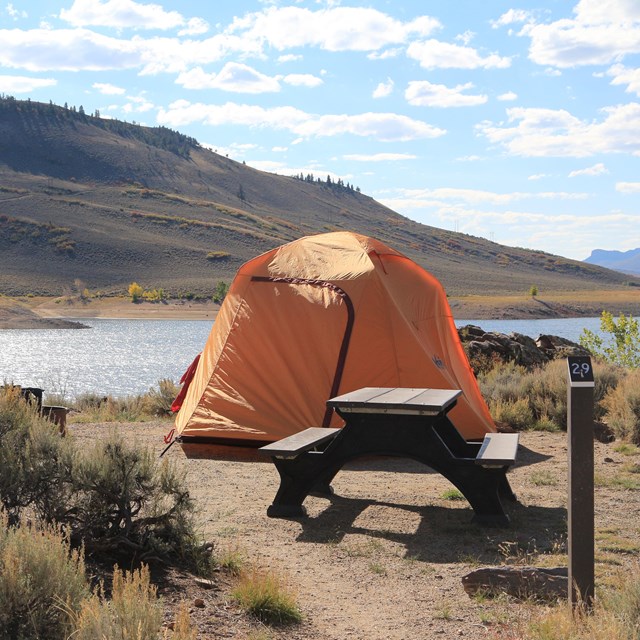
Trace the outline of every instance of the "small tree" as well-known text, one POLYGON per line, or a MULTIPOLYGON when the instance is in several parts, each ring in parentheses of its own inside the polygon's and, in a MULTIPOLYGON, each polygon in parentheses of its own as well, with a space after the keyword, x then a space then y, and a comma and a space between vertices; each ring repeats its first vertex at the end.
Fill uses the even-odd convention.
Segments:
POLYGON ((219 281, 216 286, 213 294, 212 298, 215 303, 221 304, 224 300, 229 289, 229 285, 223 281, 219 281))
POLYGON ((600 320, 600 329, 608 337, 604 338, 585 328, 579 339, 580 344, 589 350, 593 355, 611 363, 631 368, 640 368, 640 329, 639 322, 630 315, 628 317, 623 314, 616 320, 610 312, 603 311, 600 320))
POLYGON ((144 289, 136 282, 132 282, 128 288, 128 292, 131 298, 134 303, 138 302, 144 293, 144 289))
POLYGON ((529 295, 533 298, 535 298, 538 294, 538 287, 535 285, 530 286, 529 295))

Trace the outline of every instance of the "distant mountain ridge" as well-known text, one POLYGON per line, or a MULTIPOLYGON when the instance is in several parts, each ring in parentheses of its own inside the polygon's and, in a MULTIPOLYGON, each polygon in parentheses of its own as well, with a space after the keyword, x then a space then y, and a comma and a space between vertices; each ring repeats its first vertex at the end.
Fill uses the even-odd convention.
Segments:
POLYGON ((58 295, 81 284, 94 291, 123 293, 134 280, 146 288, 161 288, 173 295, 193 293, 210 294, 217 280, 230 281, 241 264, 261 253, 305 235, 344 230, 353 231, 376 238, 414 260, 440 280, 449 295, 527 293, 533 284, 541 292, 586 290, 625 287, 630 277, 598 266, 537 251, 503 246, 485 239, 420 224, 402 216, 341 181, 321 180, 310 175, 290 177, 259 171, 202 147, 196 140, 162 127, 144 127, 89 115, 78 109, 0 97, 0 293, 58 295))
POLYGON ((593 250, 591 254, 585 261, 590 264, 594 264, 626 273, 636 275, 640 275, 640 247, 624 252, 613 250, 603 250, 599 249, 593 250))

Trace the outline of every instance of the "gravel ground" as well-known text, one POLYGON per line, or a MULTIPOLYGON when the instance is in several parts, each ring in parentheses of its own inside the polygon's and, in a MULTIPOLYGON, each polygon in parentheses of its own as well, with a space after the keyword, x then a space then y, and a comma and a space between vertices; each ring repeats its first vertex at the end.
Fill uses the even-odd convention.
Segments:
MULTIPOLYGON (((191 604, 192 618, 202 639, 225 637, 254 639, 333 640, 361 639, 381 640, 520 637, 518 630, 541 606, 500 598, 493 600, 467 596, 460 578, 478 567, 506 564, 524 564, 547 567, 566 566, 567 434, 522 433, 520 459, 509 478, 520 503, 508 506, 513 525, 506 529, 483 529, 471 523, 472 512, 466 501, 453 499, 445 493, 452 487, 444 478, 413 461, 388 459, 357 462, 340 472, 333 483, 336 495, 330 499, 309 497, 305 503, 310 514, 306 520, 267 519, 266 510, 277 490, 278 474, 270 462, 232 460, 188 459, 177 444, 168 451, 167 458, 188 469, 188 482, 198 506, 204 537, 214 541, 218 553, 237 552, 249 563, 278 572, 295 592, 305 620, 298 626, 269 630, 242 613, 228 595, 235 579, 221 572, 214 589, 202 590, 187 576, 169 575, 161 587, 169 620, 178 601, 184 598, 191 604)), ((640 454, 620 452, 615 444, 596 443, 596 565, 597 589, 607 584, 618 569, 637 565, 640 548, 640 454)), ((130 440, 159 452, 165 447, 161 437, 171 429, 168 422, 119 424, 116 428, 130 440)), ((112 429, 106 424, 70 424, 68 431, 83 447, 112 429)))

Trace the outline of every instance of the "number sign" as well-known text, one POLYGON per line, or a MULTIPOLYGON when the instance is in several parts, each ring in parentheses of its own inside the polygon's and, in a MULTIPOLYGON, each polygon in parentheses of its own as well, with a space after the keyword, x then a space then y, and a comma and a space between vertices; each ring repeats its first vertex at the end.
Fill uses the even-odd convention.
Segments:
POLYGON ((571 356, 567 358, 568 362, 570 386, 594 386, 594 375, 591 360, 589 356, 571 356))

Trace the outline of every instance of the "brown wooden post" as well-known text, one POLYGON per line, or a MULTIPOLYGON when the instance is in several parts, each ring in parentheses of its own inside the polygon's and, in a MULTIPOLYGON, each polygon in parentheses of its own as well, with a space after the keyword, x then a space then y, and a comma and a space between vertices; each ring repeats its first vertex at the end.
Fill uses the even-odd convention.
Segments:
POLYGON ((567 426, 568 436, 568 491, 569 495, 568 512, 569 597, 572 607, 582 606, 589 611, 592 607, 594 595, 594 428, 593 424, 594 382, 593 371, 590 358, 585 356, 568 358, 569 377, 567 426))

